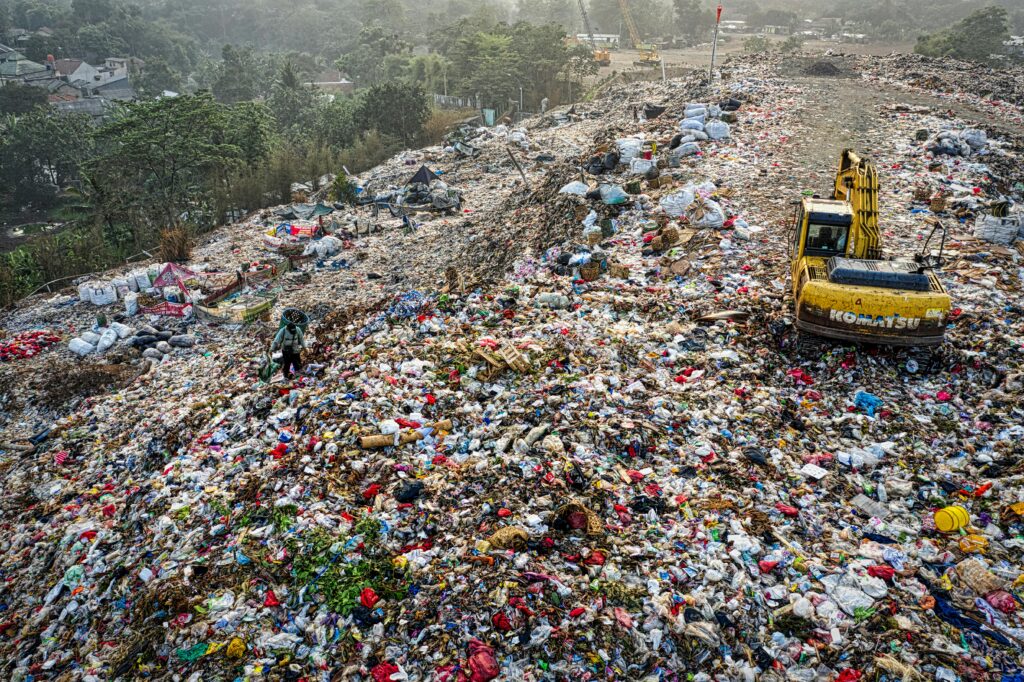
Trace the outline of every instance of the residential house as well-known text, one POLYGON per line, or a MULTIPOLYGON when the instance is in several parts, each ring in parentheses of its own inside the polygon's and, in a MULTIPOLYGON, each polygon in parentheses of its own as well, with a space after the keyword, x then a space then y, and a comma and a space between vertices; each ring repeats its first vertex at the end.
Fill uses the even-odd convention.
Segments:
POLYGON ((5 45, 0 45, 0 84, 10 81, 28 83, 49 78, 51 74, 47 67, 34 61, 29 60, 22 54, 13 48, 5 45))
POLYGON ((765 25, 762 29, 763 34, 776 35, 788 35, 792 32, 790 26, 776 25, 765 25))
POLYGON ((136 94, 130 83, 129 77, 126 75, 121 77, 108 80, 92 87, 91 91, 93 95, 109 100, 128 101, 136 98, 136 94))
POLYGON ((145 61, 135 57, 108 57, 100 68, 101 71, 105 71, 110 73, 112 78, 128 75, 133 71, 138 72, 143 71, 145 66, 145 61))
POLYGON ((105 60, 103 66, 95 67, 79 59, 67 59, 55 60, 52 64, 54 75, 81 91, 82 96, 88 97, 93 96, 116 100, 130 100, 135 98, 135 93, 129 82, 128 59, 113 58, 105 60))
POLYGON ((58 59, 52 62, 54 74, 58 77, 66 78, 69 83, 74 83, 78 82, 87 83, 91 83, 99 80, 100 73, 99 70, 80 59, 58 59))
POLYGON ((14 43, 20 46, 29 41, 31 34, 27 29, 21 28, 11 28, 3 38, 10 40, 14 43))
POLYGON ((328 70, 318 75, 315 79, 306 83, 306 85, 315 87, 329 94, 347 94, 354 91, 354 83, 343 77, 339 71, 335 70, 328 70))
POLYGON ((1011 56, 1024 57, 1024 36, 1012 36, 1011 39, 1003 43, 1007 54, 1011 56))
POLYGON ((75 100, 52 102, 56 110, 66 113, 85 113, 97 119, 104 117, 107 113, 111 106, 110 100, 98 97, 92 97, 75 100))

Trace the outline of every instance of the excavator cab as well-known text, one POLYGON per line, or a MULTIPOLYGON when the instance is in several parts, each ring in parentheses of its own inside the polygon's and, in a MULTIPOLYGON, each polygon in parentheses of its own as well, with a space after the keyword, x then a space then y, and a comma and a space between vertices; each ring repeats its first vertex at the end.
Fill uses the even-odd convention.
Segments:
POLYGON ((941 344, 951 300, 929 264, 920 260, 882 260, 879 239, 877 198, 878 183, 873 164, 849 150, 844 150, 837 175, 833 198, 804 197, 797 207, 789 242, 797 329, 806 334, 848 341, 907 346, 928 346, 941 344))

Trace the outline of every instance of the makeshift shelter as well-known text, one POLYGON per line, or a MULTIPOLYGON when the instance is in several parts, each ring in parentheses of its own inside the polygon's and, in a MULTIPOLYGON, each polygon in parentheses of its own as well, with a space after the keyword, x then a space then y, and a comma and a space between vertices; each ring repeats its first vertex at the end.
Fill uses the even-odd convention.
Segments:
POLYGON ((286 221, 308 221, 313 220, 321 216, 328 215, 336 211, 333 207, 320 203, 315 204, 303 203, 297 203, 274 210, 274 214, 286 221))
POLYGON ((185 282, 190 279, 196 277, 196 273, 188 269, 173 263, 166 263, 152 284, 156 287, 178 286, 183 287, 185 282))
POLYGON ((438 175, 425 165, 421 165, 418 171, 407 181, 406 185, 419 184, 430 185, 433 181, 438 179, 438 175))

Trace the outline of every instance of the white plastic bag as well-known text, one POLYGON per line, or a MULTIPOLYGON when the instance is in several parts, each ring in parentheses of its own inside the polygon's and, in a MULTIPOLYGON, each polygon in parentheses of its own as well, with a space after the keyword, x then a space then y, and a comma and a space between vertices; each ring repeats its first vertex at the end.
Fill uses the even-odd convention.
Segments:
POLYGON ((729 125, 721 121, 711 121, 704 127, 704 131, 712 140, 720 140, 729 138, 730 134, 730 130, 729 125))
POLYGON ((581 196, 585 196, 589 191, 589 186, 585 183, 581 181, 573 181, 562 187, 559 191, 560 194, 571 194, 581 196))
POLYGON ((135 274, 136 283, 140 292, 144 291, 152 286, 152 278, 146 269, 139 269, 135 274))
POLYGON ((95 350, 95 346, 87 342, 80 338, 73 338, 69 343, 69 349, 76 354, 80 356, 84 356, 90 354, 95 350))
POLYGON ((686 212, 686 208, 692 203, 696 194, 696 188, 691 184, 689 184, 679 190, 663 197, 659 204, 660 208, 668 215, 674 217, 680 217, 686 212))
POLYGON ((632 175, 644 175, 656 166, 656 162, 652 160, 640 158, 635 158, 631 160, 629 174, 632 175))
POLYGON ((1020 216, 1012 216, 1000 218, 989 215, 984 215, 976 219, 973 235, 976 237, 992 243, 1003 245, 1010 245, 1017 237, 1019 232, 1022 228, 1022 222, 1020 216))
POLYGON ((616 146, 618 150, 620 158, 620 163, 627 164, 634 158, 639 155, 643 144, 642 140, 635 138, 624 138, 615 141, 616 146))
POLYGON ((679 159, 694 155, 701 151, 700 146, 695 142, 692 141, 684 143, 670 151, 670 158, 679 159))
POLYGON ((108 305, 117 301, 117 290, 112 284, 106 283, 94 283, 90 290, 90 301, 95 305, 108 305))
POLYGON ((117 322, 113 322, 109 325, 110 329, 114 331, 119 339, 127 338, 133 334, 133 330, 129 327, 123 324, 117 322))
POLYGON ((138 294, 130 291, 125 297, 124 301, 125 305, 125 311, 127 315, 132 316, 138 313, 139 309, 138 300, 138 294))
POLYGON ((87 301, 91 302, 91 288, 96 283, 92 282, 83 282, 78 285, 78 296, 81 301, 87 301))
POLYGON ((115 344, 118 338, 117 334, 113 329, 107 328, 102 333, 96 347, 96 351, 103 353, 115 344))
POLYGON ((710 199, 704 199, 703 202, 699 201, 691 209, 687 211, 687 216, 692 226, 704 229, 718 229, 722 227, 725 221, 724 211, 720 204, 710 199))
POLYGON ((987 144, 987 135, 984 130, 972 128, 968 128, 961 132, 960 138, 966 142, 975 151, 983 149, 987 144))

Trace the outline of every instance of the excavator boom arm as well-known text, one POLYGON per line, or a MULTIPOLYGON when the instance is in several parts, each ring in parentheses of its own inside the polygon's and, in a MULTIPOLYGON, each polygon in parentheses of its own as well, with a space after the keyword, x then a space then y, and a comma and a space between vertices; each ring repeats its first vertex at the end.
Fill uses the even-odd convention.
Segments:
POLYGON ((643 49, 643 44, 640 38, 639 32, 632 16, 627 0, 618 0, 621 12, 632 42, 635 49, 643 49))
POLYGON ((879 225, 878 196, 879 186, 877 173, 872 160, 861 158, 853 149, 845 149, 842 153, 838 172, 835 180, 834 199, 850 203, 854 216, 853 223, 849 239, 850 255, 855 258, 870 259, 879 259, 881 255, 879 225))
POLYGON ((583 21, 585 30, 592 50, 597 51, 598 47, 596 41, 585 5, 584 0, 577 0, 579 8, 583 21))

